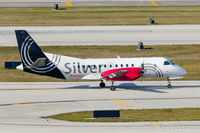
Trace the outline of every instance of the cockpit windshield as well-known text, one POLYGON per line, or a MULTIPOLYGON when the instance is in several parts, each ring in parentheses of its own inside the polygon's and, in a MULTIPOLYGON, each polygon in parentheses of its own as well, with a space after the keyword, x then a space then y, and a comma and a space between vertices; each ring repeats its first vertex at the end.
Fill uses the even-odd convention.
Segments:
POLYGON ((164 61, 164 65, 174 65, 176 64, 171 61, 164 61))

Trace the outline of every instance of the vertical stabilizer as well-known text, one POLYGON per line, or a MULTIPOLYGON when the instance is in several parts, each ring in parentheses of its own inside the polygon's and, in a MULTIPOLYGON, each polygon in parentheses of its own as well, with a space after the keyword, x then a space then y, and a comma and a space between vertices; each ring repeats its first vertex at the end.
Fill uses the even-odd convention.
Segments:
POLYGON ((65 79, 65 78, 61 72, 54 63, 52 63, 42 51, 35 41, 32 38, 25 30, 15 30, 17 40, 18 44, 19 51, 24 71, 41 75, 44 75, 58 78, 65 79))

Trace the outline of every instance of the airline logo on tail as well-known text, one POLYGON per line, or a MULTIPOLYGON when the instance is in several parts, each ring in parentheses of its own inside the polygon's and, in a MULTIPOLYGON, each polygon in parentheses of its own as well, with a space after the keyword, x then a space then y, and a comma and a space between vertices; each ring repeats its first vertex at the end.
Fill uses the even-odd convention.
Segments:
POLYGON ((51 71, 57 67, 50 61, 49 62, 47 58, 43 58, 43 59, 45 62, 45 64, 43 65, 37 65, 39 66, 35 65, 34 67, 31 67, 34 63, 38 61, 39 58, 35 61, 31 59, 31 53, 30 49, 32 44, 33 46, 34 42, 30 36, 28 36, 24 41, 22 44, 21 49, 21 58, 24 65, 28 68, 35 72, 40 73, 46 73, 50 71, 51 71))
MULTIPOLYGON (((51 62, 42 51, 36 43, 31 37, 25 30, 17 30, 15 31, 19 49, 24 71, 30 72, 38 74, 50 76, 65 79, 65 78, 58 68, 57 67, 55 63, 57 62, 59 62, 60 59, 55 61, 56 62, 51 62)), ((59 57, 61 58, 60 55, 59 57)))

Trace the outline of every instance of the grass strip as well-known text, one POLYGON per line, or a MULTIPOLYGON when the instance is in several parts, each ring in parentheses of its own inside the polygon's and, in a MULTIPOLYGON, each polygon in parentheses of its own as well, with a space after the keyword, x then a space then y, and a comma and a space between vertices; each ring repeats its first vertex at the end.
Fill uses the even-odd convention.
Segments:
POLYGON ((92 119, 87 119, 89 118, 93 118, 93 112, 91 111, 76 112, 70 113, 61 114, 45 117, 47 118, 51 118, 59 120, 71 121, 78 122, 143 122, 152 121, 150 122, 159 121, 195 121, 200 120, 200 108, 180 108, 176 109, 146 109, 124 110, 120 110, 120 117, 125 118, 130 118, 128 119, 123 119, 113 118, 115 119, 109 118, 111 119, 106 118, 92 119))
POLYGON ((0 7, 0 26, 59 26, 83 26, 88 25, 86 26, 93 25, 144 25, 149 24, 149 18, 152 17, 154 18, 157 24, 200 24, 200 6, 195 6, 165 7, 161 6, 157 7, 153 6, 150 7, 146 6, 138 7, 127 7, 64 7, 59 10, 53 10, 53 8, 47 7, 0 7))

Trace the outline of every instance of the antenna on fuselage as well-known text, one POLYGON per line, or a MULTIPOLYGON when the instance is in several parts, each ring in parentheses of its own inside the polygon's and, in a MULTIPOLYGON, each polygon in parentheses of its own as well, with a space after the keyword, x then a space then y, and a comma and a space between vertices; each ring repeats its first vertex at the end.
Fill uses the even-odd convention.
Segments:
POLYGON ((120 58, 119 54, 118 56, 117 54, 117 58, 120 58))

